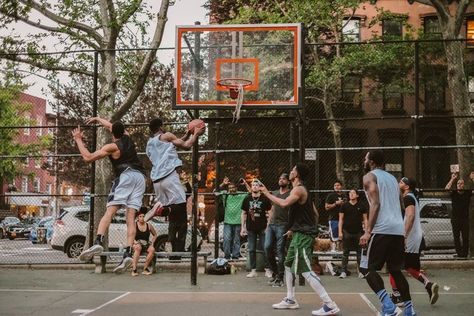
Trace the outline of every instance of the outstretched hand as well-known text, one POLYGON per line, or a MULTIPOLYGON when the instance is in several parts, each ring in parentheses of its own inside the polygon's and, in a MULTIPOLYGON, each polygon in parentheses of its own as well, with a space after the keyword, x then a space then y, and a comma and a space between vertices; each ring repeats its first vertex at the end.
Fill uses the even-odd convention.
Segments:
POLYGON ((77 128, 72 131, 72 134, 75 141, 80 140, 84 139, 83 138, 83 133, 81 129, 80 130, 80 126, 77 127, 77 128))
POLYGON ((98 117, 91 117, 86 120, 86 124, 91 124, 95 122, 97 123, 101 123, 99 122, 100 118, 98 117))

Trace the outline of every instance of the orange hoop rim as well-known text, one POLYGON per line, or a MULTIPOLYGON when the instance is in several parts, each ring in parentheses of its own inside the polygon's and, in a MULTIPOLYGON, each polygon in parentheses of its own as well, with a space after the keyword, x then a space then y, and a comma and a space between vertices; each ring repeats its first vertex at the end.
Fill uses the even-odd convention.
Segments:
POLYGON ((253 82, 250 80, 242 78, 224 78, 216 81, 217 85, 220 86, 225 87, 229 89, 233 89, 235 90, 239 88, 239 86, 246 87, 252 85, 253 82))

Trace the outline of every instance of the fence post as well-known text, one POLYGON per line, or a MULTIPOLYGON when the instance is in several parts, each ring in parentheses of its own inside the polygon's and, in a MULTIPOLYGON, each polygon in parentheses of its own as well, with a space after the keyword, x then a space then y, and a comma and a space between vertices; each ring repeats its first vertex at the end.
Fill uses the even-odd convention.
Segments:
MULTIPOLYGON (((220 144, 220 122, 216 122, 215 129, 215 137, 216 141, 215 146, 216 150, 215 159, 215 168, 216 172, 215 185, 215 193, 219 192, 219 179, 221 179, 220 156, 219 152, 220 144)), ((215 204, 214 235, 214 258, 219 258, 220 239, 219 232, 220 225, 219 220, 218 208, 220 196, 215 194, 215 204)))
POLYGON ((419 107, 419 101, 420 97, 419 92, 419 41, 415 42, 414 57, 414 65, 415 85, 414 89, 415 95, 415 118, 414 125, 415 159, 415 175, 417 183, 421 183, 420 160, 420 151, 418 135, 418 129, 419 107))
MULTIPOLYGON (((96 163, 92 161, 90 173, 91 171, 90 205, 89 230, 88 234, 89 240, 89 247, 93 246, 94 238, 94 229, 95 197, 95 175, 96 163)), ((95 117, 97 116, 98 108, 98 56, 99 58, 98 51, 94 51, 94 63, 93 86, 93 93, 92 116, 95 117)), ((95 152, 97 145, 97 128, 94 124, 93 132, 91 152, 95 152)))

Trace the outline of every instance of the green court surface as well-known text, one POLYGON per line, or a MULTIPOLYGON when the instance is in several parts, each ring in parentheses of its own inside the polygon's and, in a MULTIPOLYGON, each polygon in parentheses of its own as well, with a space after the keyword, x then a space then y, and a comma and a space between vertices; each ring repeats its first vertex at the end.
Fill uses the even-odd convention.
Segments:
MULTIPOLYGON (((286 287, 274 288, 267 285, 267 280, 261 272, 257 278, 247 280, 245 271, 240 271, 236 274, 220 276, 198 274, 198 285, 194 286, 190 285, 190 272, 160 272, 151 276, 143 276, 133 277, 128 274, 116 275, 112 273, 96 274, 89 270, 42 270, 10 269, 2 268, 0 272, 0 315, 115 315, 119 316, 132 315, 190 315, 194 316, 235 315, 261 316, 268 315, 311 315, 311 311, 320 307, 320 301, 309 286, 296 286, 296 297, 300 305, 298 310, 285 311, 273 310, 271 305, 280 301, 286 294, 286 287)), ((428 271, 428 277, 440 285, 440 299, 434 306, 429 306, 428 297, 421 283, 408 278, 417 315, 474 315, 474 283, 473 270, 432 269, 428 271)), ((365 280, 352 276, 344 279, 323 275, 322 281, 331 296, 337 303, 341 309, 340 315, 375 315, 379 305, 375 295, 371 291, 365 280)), ((383 275, 386 286, 388 285, 387 275, 383 275)))

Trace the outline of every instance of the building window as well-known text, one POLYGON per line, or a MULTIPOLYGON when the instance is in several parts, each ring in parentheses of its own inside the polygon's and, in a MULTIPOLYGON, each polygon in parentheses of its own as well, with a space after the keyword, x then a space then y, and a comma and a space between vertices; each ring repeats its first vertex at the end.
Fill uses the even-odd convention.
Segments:
POLYGON ((387 19, 382 21, 382 34, 384 38, 389 40, 392 39, 400 39, 402 36, 402 32, 403 28, 402 21, 397 19, 387 19))
POLYGON ((28 177, 24 176, 25 177, 22 177, 21 187, 21 191, 24 192, 28 192, 28 177))
POLYGON ((52 189, 53 187, 51 183, 47 183, 46 186, 46 193, 51 195, 53 191, 52 189))
POLYGON ((26 135, 30 135, 30 128, 24 128, 23 130, 23 134, 26 135))
POLYGON ((472 16, 467 18, 466 29, 467 46, 471 48, 474 48, 474 17, 472 16))
POLYGON ((446 71, 443 69, 432 67, 428 72, 424 74, 424 87, 425 109, 426 112, 430 112, 443 111, 446 109, 445 94, 446 85, 447 87, 446 71))
POLYGON ((399 89, 384 89, 383 94, 383 109, 386 110, 398 110, 403 109, 404 101, 403 94, 397 91, 399 89))
POLYGON ((23 163, 24 167, 28 167, 30 162, 29 157, 25 157, 27 158, 22 158, 23 163))
POLYGON ((35 158, 35 168, 39 169, 41 168, 41 164, 42 160, 41 158, 35 158))
POLYGON ((34 192, 40 192, 40 180, 39 178, 35 178, 33 182, 33 188, 34 192))
POLYGON ((423 21, 424 33, 427 34, 432 34, 441 35, 440 25, 439 24, 438 17, 436 16, 427 16, 429 17, 424 17, 423 21))
MULTIPOLYGON (((37 126, 41 126, 43 125, 42 118, 38 117, 37 120, 37 126)), ((42 128, 37 128, 36 131, 37 136, 41 136, 42 134, 42 128)))
POLYGON ((353 19, 345 19, 343 20, 342 31, 342 40, 346 42, 360 42, 361 38, 360 37, 360 19, 356 18, 351 18, 353 19))
POLYGON ((354 76, 349 76, 343 79, 342 84, 342 100, 344 108, 355 109, 361 109, 361 100, 362 82, 362 78, 359 76, 352 75, 354 76))

